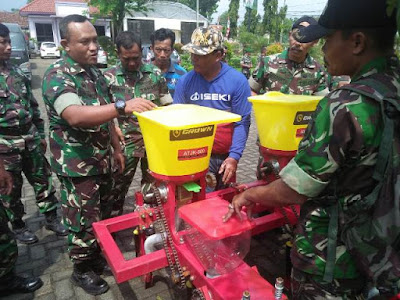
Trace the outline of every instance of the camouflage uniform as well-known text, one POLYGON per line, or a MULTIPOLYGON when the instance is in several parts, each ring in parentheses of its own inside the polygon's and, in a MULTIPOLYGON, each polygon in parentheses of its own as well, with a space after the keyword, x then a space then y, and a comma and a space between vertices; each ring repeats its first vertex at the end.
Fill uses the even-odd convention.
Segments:
POLYGON ((44 75, 42 88, 43 96, 48 114, 50 126, 50 136, 51 164, 61 183, 61 195, 63 219, 64 225, 69 229, 68 244, 69 255, 74 262, 92 259, 100 252, 92 230, 92 223, 110 215, 111 207, 111 197, 110 193, 112 186, 110 159, 110 122, 89 128, 80 128, 72 127, 60 115, 64 109, 71 105, 99 106, 111 103, 107 85, 105 78, 97 68, 91 67, 85 69, 64 53, 62 58, 51 65, 44 75))
POLYGON ((15 265, 17 258, 18 254, 18 250, 16 241, 8 226, 8 220, 7 214, 2 204, 0 202, 0 279, 5 275, 11 272, 15 265))
MULTIPOLYGON (((242 64, 251 65, 252 63, 251 57, 246 55, 244 55, 241 60, 240 63, 242 64)), ((248 68, 242 67, 242 73, 247 77, 245 78, 249 78, 250 74, 250 68, 248 68)))
POLYGON ((31 185, 33 186, 36 198, 36 203, 41 213, 50 212, 57 208, 57 198, 54 196, 55 190, 53 186, 50 167, 44 155, 44 152, 41 146, 41 140, 45 139, 44 128, 44 122, 41 118, 38 104, 32 93, 30 82, 20 69, 7 63, 0 71, 0 159, 3 160, 6 170, 10 172, 13 178, 13 188, 10 195, 0 195, 1 200, 11 221, 17 220, 21 220, 24 213, 24 209, 21 199, 21 192, 23 181, 21 172, 23 172, 31 185))
POLYGON ((325 70, 318 62, 309 55, 308 55, 303 63, 298 64, 288 59, 288 50, 283 51, 285 52, 265 57, 264 59, 249 79, 249 83, 252 90, 258 93, 262 90, 266 92, 271 91, 279 91, 285 94, 324 95, 328 93, 328 88, 325 79, 325 70))
MULTIPOLYGON (((363 277, 358 271, 354 260, 338 236, 334 273, 334 283, 323 282, 327 249, 329 215, 327 211, 329 206, 328 199, 332 202, 332 193, 329 188, 330 184, 338 187, 336 193, 343 209, 351 206, 353 202, 364 197, 370 193, 374 186, 375 181, 372 176, 374 171, 382 135, 383 123, 379 105, 376 101, 347 90, 336 90, 321 100, 302 140, 297 154, 281 172, 281 177, 286 184, 299 193, 305 195, 310 198, 302 207, 291 257, 294 269, 298 275, 294 278, 309 277, 314 284, 307 280, 308 288, 299 291, 303 299, 329 299, 326 293, 330 291, 339 296, 360 294, 365 284, 363 277)), ((363 67, 360 73, 352 78, 353 83, 377 73, 383 74, 380 78, 386 82, 396 94, 400 94, 399 73, 399 63, 396 57, 382 57, 372 61, 363 67)), ((339 233, 341 225, 339 221, 339 233)))
MULTIPOLYGON (((120 99, 125 101, 139 97, 152 101, 157 105, 168 104, 172 102, 165 79, 158 68, 151 64, 143 64, 137 72, 128 72, 124 70, 120 62, 115 66, 107 69, 104 73, 108 83, 112 97, 112 101, 114 102, 120 99)), ((113 191, 115 201, 113 210, 122 212, 124 201, 130 185, 133 179, 139 160, 141 163, 142 179, 141 183, 143 184, 152 182, 152 178, 148 172, 148 164, 145 152, 144 143, 137 118, 133 116, 122 116, 118 118, 119 126, 125 138, 125 146, 124 150, 125 160, 125 168, 122 174, 114 174, 115 185, 113 191)))

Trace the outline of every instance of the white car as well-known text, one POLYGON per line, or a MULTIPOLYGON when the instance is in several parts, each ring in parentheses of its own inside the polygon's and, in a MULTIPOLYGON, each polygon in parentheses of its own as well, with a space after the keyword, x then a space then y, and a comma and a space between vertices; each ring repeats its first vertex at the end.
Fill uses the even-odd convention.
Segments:
POLYGON ((97 57, 97 67, 100 68, 107 68, 107 52, 102 49, 104 48, 100 47, 99 46, 97 57))
POLYGON ((48 57, 53 57, 60 58, 60 51, 54 42, 42 42, 40 48, 40 56, 41 58, 48 57))

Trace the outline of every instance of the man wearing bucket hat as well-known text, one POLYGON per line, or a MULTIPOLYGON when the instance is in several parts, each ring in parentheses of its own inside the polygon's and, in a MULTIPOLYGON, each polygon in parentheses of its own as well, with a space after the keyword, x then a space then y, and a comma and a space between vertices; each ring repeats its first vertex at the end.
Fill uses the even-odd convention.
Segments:
POLYGON ((369 0, 329 0, 317 24, 299 29, 293 36, 301 42, 308 42, 325 37, 324 56, 329 73, 336 76, 347 75, 351 77, 351 84, 334 91, 321 100, 302 140, 296 155, 280 173, 281 178, 268 185, 247 190, 233 199, 232 207, 224 218, 225 222, 247 205, 249 216, 255 203, 271 206, 282 206, 292 204, 302 204, 291 256, 293 266, 292 275, 293 299, 363 299, 363 294, 372 284, 386 300, 398 293, 400 282, 400 263, 397 242, 390 245, 380 242, 393 237, 398 241, 398 216, 390 221, 386 218, 381 222, 382 218, 399 212, 398 204, 399 150, 399 137, 395 125, 388 131, 390 124, 398 124, 400 85, 400 64, 394 53, 394 42, 396 31, 396 9, 390 13, 385 1, 369 0), (368 225, 365 240, 361 230, 353 231, 363 225, 368 225), (375 196, 374 206, 366 211, 364 206, 375 196), (383 181, 382 172, 392 180, 383 181), (382 165, 382 157, 388 160, 382 165), (382 209, 377 212, 375 204, 382 209), (384 97, 385 105, 379 102, 384 97), (386 233, 378 236, 377 231, 386 233), (383 183, 385 188, 377 189, 383 183), (375 235, 369 236, 372 229, 375 235))
POLYGON ((318 39, 304 44, 297 42, 293 36, 293 32, 297 29, 318 23, 314 18, 307 16, 303 16, 293 23, 291 31, 289 33, 289 48, 281 53, 268 56, 261 60, 256 70, 249 79, 249 84, 253 92, 258 93, 262 90, 266 91, 279 91, 286 94, 321 95, 326 95, 329 91, 326 82, 326 73, 323 67, 312 57, 308 53, 313 46, 318 42, 318 39))
POLYGON ((250 122, 251 104, 246 100, 250 95, 250 89, 246 79, 243 74, 230 67, 226 64, 221 62, 223 55, 223 34, 214 27, 210 26, 195 29, 191 38, 191 42, 182 47, 182 49, 191 53, 191 58, 195 69, 182 77, 177 84, 174 96, 174 104, 179 103, 187 103, 200 105, 230 112, 238 114, 242 116, 241 121, 231 124, 222 124, 217 127, 215 138, 210 161, 209 171, 216 175, 217 183, 216 189, 220 189, 232 179, 235 178, 237 164, 243 152, 249 131, 250 122))

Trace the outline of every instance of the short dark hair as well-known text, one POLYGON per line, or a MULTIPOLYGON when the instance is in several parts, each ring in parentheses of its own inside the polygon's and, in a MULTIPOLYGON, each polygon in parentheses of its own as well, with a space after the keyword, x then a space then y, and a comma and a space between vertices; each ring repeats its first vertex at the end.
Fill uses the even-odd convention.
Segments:
POLYGON ((152 46, 154 46, 155 41, 163 41, 167 39, 170 39, 171 41, 171 47, 173 47, 175 42, 175 34, 172 30, 164 28, 160 28, 151 34, 150 38, 152 46))
POLYGON ((60 29, 60 33, 61 39, 69 39, 69 34, 68 27, 70 23, 83 23, 90 20, 86 17, 81 15, 76 14, 72 14, 65 17, 61 20, 59 25, 60 29))
POLYGON ((122 46, 123 47, 126 49, 131 49, 135 44, 138 45, 139 49, 141 49, 141 41, 140 37, 134 34, 133 32, 129 31, 124 31, 120 33, 119 33, 116 39, 116 47, 118 52, 122 46))
POLYGON ((3 37, 8 37, 10 32, 8 28, 8 27, 1 23, 0 24, 0 36, 3 37))
POLYGON ((357 32, 362 32, 371 39, 372 43, 371 42, 371 47, 380 52, 385 53, 394 49, 395 36, 398 29, 394 26, 391 27, 385 27, 375 28, 353 29, 348 29, 342 30, 342 36, 345 40, 349 38, 352 33, 357 32))
POLYGON ((267 46, 262 46, 260 50, 260 52, 262 52, 267 50, 267 46))

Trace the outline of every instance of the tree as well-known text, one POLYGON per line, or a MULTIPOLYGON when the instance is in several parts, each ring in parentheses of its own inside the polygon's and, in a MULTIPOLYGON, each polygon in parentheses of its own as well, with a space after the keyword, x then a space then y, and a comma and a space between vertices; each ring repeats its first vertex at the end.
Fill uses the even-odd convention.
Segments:
POLYGON ((98 8, 99 12, 93 16, 96 18, 106 16, 111 17, 112 21, 114 25, 114 36, 118 36, 116 35, 123 30, 123 21, 126 15, 127 14, 131 14, 134 12, 147 12, 148 8, 144 5, 149 1, 145 0, 89 0, 88 5, 98 8))
MULTIPOLYGON (((218 5, 219 0, 199 0, 199 13, 209 19, 211 18, 212 14, 216 12, 218 5)), ((177 2, 184 4, 196 11, 196 0, 178 0, 177 2)))
POLYGON ((263 22, 262 20, 263 28, 264 33, 268 33, 271 38, 275 37, 275 30, 277 22, 278 14, 278 0, 263 0, 264 11, 263 22))
POLYGON ((237 33, 237 24, 239 16, 238 12, 239 10, 239 0, 231 0, 230 3, 228 13, 230 21, 230 36, 232 37, 236 37, 237 33))
POLYGON ((246 27, 247 31, 252 33, 256 33, 257 29, 257 25, 258 25, 261 19, 260 15, 258 15, 256 10, 252 9, 246 9, 246 12, 244 17, 244 21, 242 25, 246 27))
POLYGON ((221 25, 225 27, 226 26, 227 26, 228 15, 228 11, 226 11, 222 13, 219 17, 219 25, 221 25))

